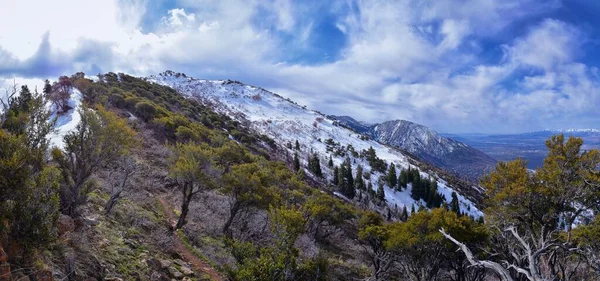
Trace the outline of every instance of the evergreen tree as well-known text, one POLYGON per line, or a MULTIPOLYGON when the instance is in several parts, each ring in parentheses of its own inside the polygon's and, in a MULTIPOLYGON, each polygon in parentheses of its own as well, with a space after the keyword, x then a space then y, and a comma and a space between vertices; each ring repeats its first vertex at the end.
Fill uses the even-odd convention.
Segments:
POLYGON ((347 178, 348 184, 354 188, 354 179, 352 173, 352 167, 351 162, 349 157, 347 157, 345 161, 345 166, 346 164, 345 171, 345 177, 347 178))
POLYGON ((450 204, 450 210, 456 213, 456 214, 460 215, 460 210, 459 201, 455 192, 452 192, 452 198, 450 204))
POLYGON ((298 140, 296 140, 295 143, 295 148, 296 150, 300 150, 300 146, 298 140))
POLYGON ((401 220, 406 221, 408 218, 408 212, 406 206, 403 206, 402 212, 401 215, 401 220))
POLYGON ((396 188, 397 180, 396 170, 395 167, 394 163, 391 163, 387 174, 387 182, 388 186, 392 189, 396 188))
POLYGON ((315 153, 314 153, 309 157, 308 162, 310 172, 318 177, 322 177, 322 171, 320 165, 320 161, 318 155, 315 153))
POLYGON ((384 186, 380 184, 378 187, 376 195, 377 199, 383 202, 384 200, 385 202, 385 197, 384 186))
POLYGON ((406 175, 407 183, 412 183, 413 179, 412 178, 412 170, 410 166, 409 166, 407 170, 406 171, 406 175))
POLYGON ((339 186, 339 170, 338 166, 335 166, 333 172, 333 185, 338 186, 339 186))
POLYGON ((398 189, 400 190, 407 189, 408 179, 407 173, 408 174, 406 170, 402 169, 398 178, 398 189))
POLYGON ((366 187, 365 186, 364 180, 362 174, 363 176, 363 169, 361 165, 358 165, 355 178, 356 188, 359 190, 365 190, 366 187))
POLYGON ((425 196, 426 192, 425 187, 422 183, 422 181, 420 175, 417 170, 413 170, 411 171, 412 179, 412 184, 411 197, 415 200, 423 199, 425 196))
POLYGON ((294 154, 293 165, 294 171, 298 171, 300 168, 300 163, 299 159, 298 154, 296 151, 294 154))
POLYGON ((331 154, 328 162, 328 167, 331 168, 333 167, 333 162, 331 154))

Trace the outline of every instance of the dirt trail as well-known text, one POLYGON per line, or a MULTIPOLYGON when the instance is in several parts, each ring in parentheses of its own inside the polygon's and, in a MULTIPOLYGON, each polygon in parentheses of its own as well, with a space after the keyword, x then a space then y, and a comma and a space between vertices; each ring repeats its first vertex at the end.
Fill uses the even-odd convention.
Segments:
MULTIPOLYGON (((173 246, 175 250, 184 260, 192 265, 195 270, 199 272, 204 273, 210 276, 211 280, 216 281, 223 281, 225 280, 218 271, 217 271, 212 267, 192 253, 183 243, 180 237, 174 234, 173 233, 174 241, 173 246)), ((162 206, 163 210, 167 217, 167 222, 170 226, 175 224, 174 216, 172 210, 169 205, 164 198, 160 197, 159 196, 159 200, 162 206)))

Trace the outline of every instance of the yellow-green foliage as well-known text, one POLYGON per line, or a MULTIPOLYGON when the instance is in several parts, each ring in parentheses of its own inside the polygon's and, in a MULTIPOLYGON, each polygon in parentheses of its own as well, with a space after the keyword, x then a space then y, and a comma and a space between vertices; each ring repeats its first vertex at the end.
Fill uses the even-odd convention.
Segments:
POLYGON ((27 252, 34 248, 47 247, 54 238, 54 226, 58 216, 58 186, 59 172, 53 167, 44 165, 36 168, 31 164, 39 163, 34 150, 26 146, 23 136, 14 136, 0 129, 0 222, 0 236, 7 237, 9 246, 16 243, 27 252))
POLYGON ((113 163, 120 157, 129 153, 130 149, 136 144, 134 131, 129 127, 124 119, 120 118, 111 112, 100 107, 94 111, 85 108, 80 111, 81 120, 74 131, 69 133, 64 137, 65 153, 57 149, 52 150, 52 156, 59 166, 63 177, 63 187, 61 191, 61 210, 68 214, 73 214, 78 206, 86 202, 88 193, 92 190, 93 182, 89 180, 92 174, 105 165, 113 163))
POLYGON ((444 244, 447 249, 454 249, 454 245, 449 241, 438 231, 443 228, 454 237, 466 243, 477 241, 482 241, 486 237, 484 228, 467 216, 459 216, 454 212, 441 208, 430 211, 422 211, 412 215, 409 218, 406 223, 393 223, 388 225, 389 237, 385 243, 386 248, 393 250, 400 249, 435 248, 435 244, 444 244))
POLYGON ((561 219, 567 225, 571 225, 579 214, 573 206, 593 208, 598 208, 593 202, 598 193, 597 185, 600 184, 600 174, 597 169, 600 164, 600 154, 598 150, 580 151, 583 141, 579 138, 570 137, 566 142, 563 135, 553 137, 546 142, 549 152, 544 161, 544 165, 534 173, 529 173, 523 160, 519 159, 505 163, 499 163, 494 171, 482 180, 482 186, 486 188, 488 197, 486 214, 490 222, 501 221, 505 224, 512 224, 519 225, 526 229, 530 229, 545 225, 545 232, 551 231, 557 227, 556 223, 561 219))

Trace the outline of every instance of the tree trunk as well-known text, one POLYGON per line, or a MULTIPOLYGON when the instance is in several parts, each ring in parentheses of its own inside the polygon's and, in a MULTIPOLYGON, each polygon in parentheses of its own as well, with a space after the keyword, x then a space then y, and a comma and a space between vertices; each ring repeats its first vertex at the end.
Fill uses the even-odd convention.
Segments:
POLYGON ((107 202, 105 206, 105 211, 107 215, 109 214, 112 209, 116 204, 119 199, 120 199, 121 191, 118 192, 113 194, 112 194, 110 198, 107 202))
POLYGON ((235 203, 230 210, 230 215, 225 223, 223 227, 223 232, 227 237, 231 237, 231 233, 230 228, 233 222, 233 221, 239 210, 240 209, 237 203, 235 203))
POLYGON ((183 189, 183 199, 181 207, 181 213, 177 223, 174 230, 181 229, 186 223, 186 217, 188 213, 189 209, 189 205, 192 199, 194 193, 193 192, 193 186, 190 184, 186 184, 183 189))

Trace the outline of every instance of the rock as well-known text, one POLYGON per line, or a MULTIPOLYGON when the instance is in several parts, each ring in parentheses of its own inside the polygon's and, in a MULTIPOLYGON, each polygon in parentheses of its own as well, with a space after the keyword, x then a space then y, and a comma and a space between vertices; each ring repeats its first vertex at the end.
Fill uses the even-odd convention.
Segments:
POLYGON ((160 260, 160 268, 163 269, 169 268, 171 266, 172 262, 168 260, 160 260))
POLYGON ((85 217, 87 218, 83 218, 83 221, 85 225, 94 226, 96 226, 98 224, 98 220, 97 217, 85 217))
POLYGON ((157 269, 161 269, 161 264, 158 260, 154 258, 151 258, 146 260, 146 264, 147 264, 149 268, 157 270, 157 269))
POLYGON ((184 265, 181 265, 180 268, 181 273, 182 273, 186 276, 191 276, 195 275, 194 271, 193 271, 188 267, 184 265))
POLYGON ((75 230, 75 224, 73 219, 67 215, 61 214, 58 220, 57 225, 58 232, 59 236, 62 236, 67 233, 75 230))
POLYGON ((169 273, 171 276, 172 277, 176 278, 178 279, 183 277, 183 274, 174 267, 169 267, 168 269, 169 273))
POLYGON ((123 281, 123 279, 118 277, 108 277, 103 280, 110 281, 123 281))
POLYGON ((168 278, 164 275, 158 272, 154 271, 151 275, 150 277, 150 281, 169 281, 169 278, 168 278))
POLYGON ((141 245, 138 242, 131 239, 125 239, 124 242, 125 244, 134 249, 136 249, 141 245))

